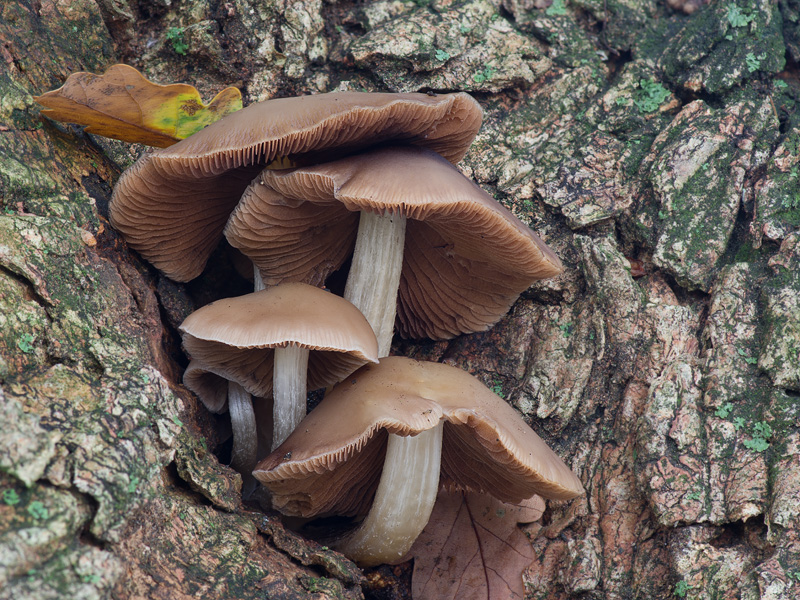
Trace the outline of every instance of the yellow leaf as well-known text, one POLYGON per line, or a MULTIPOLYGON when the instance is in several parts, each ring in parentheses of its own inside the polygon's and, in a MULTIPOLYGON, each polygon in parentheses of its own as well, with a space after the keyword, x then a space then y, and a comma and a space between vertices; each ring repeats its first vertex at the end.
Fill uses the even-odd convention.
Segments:
POLYGON ((46 109, 41 112, 51 119, 85 125, 87 132, 121 140, 146 144, 151 146, 166 147, 189 136, 226 115, 242 108, 241 92, 233 87, 225 88, 207 105, 203 104, 198 91, 192 86, 185 84, 159 85, 149 81, 133 67, 118 64, 111 67, 101 76, 85 72, 71 74, 62 87, 35 98, 46 109))

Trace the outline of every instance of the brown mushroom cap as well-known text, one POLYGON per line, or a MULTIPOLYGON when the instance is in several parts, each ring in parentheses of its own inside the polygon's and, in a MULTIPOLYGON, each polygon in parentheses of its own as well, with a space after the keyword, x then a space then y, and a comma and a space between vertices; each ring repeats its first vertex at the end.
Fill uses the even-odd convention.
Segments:
POLYGON ((274 348, 295 344, 311 350, 308 363, 308 388, 315 389, 327 386, 340 380, 364 364, 377 361, 377 343, 373 332, 363 315, 348 301, 318 288, 299 283, 291 283, 238 297, 216 301, 192 313, 181 325, 184 346, 193 359, 184 376, 184 383, 201 398, 211 411, 219 412, 223 409, 227 393, 226 380, 235 381, 255 396, 268 397, 272 394, 274 348))
POLYGON ((399 289, 396 328, 405 337, 448 338, 458 334, 485 330, 502 317, 521 293, 535 281, 557 275, 562 269, 560 261, 531 229, 448 162, 429 150, 410 147, 386 148, 311 167, 280 171, 264 171, 248 188, 225 229, 228 240, 250 258, 260 270, 265 283, 276 284, 285 281, 301 281, 318 286, 352 254, 360 210, 407 216, 404 261, 399 289))
POLYGON ((431 428, 444 418, 440 487, 488 493, 501 501, 516 502, 536 494, 546 498, 567 500, 583 494, 581 482, 563 462, 519 416, 516 411, 470 374, 448 365, 418 361, 402 357, 381 358, 379 365, 366 365, 338 384, 279 447, 256 466, 254 476, 271 490, 275 506, 286 514, 307 517, 335 514, 349 516, 364 515, 368 510, 380 476, 388 433, 404 436, 414 435, 431 428))
POLYGON ((463 93, 443 95, 337 92, 293 98, 277 99, 255 104, 232 114, 174 145, 145 155, 123 174, 115 187, 110 206, 110 222, 138 252, 173 280, 188 281, 201 273, 209 256, 220 240, 225 222, 248 184, 265 165, 279 156, 307 162, 332 157, 338 158, 362 148, 392 140, 431 148, 454 162, 462 159, 480 126, 483 111, 473 98, 463 93))

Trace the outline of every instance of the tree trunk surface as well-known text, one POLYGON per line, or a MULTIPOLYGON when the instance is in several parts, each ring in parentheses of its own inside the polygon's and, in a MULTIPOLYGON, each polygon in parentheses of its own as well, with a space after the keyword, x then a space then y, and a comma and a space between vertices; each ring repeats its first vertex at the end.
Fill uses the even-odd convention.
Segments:
POLYGON ((186 285, 171 282, 131 251, 107 221, 109 196, 117 177, 145 148, 102 139, 42 118, 32 97, 59 86, 74 71, 102 72, 117 61, 133 65, 156 83, 193 83, 207 99, 227 85, 240 86, 246 101, 337 90, 471 92, 485 110, 484 126, 460 168, 541 235, 566 264, 564 275, 532 286, 492 330, 444 342, 396 341, 392 352, 456 365, 480 378, 508 401, 581 477, 587 496, 562 506, 550 502, 542 520, 525 528, 537 557, 524 575, 527 598, 620 600, 632 598, 794 599, 800 597, 800 123, 796 109, 800 93, 800 4, 795 0, 680 1, 632 0, 385 0, 4 0, 0 10, 0 599, 99 598, 408 598, 409 565, 363 572, 341 556, 284 528, 277 514, 240 502, 241 478, 226 465, 225 417, 212 415, 180 383, 185 359, 176 327, 191 311, 214 299, 247 291, 246 280, 230 281, 230 254, 218 250, 202 277, 186 285))

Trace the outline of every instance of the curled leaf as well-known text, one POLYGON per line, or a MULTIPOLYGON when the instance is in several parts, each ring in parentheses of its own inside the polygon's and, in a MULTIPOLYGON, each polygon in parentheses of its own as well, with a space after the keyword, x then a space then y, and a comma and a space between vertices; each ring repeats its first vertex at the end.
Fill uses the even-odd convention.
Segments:
POLYGON ((472 493, 442 491, 439 494, 428 524, 414 544, 409 554, 415 559, 412 580, 412 597, 417 600, 522 600, 524 596, 522 573, 532 563, 534 556, 531 544, 516 524, 533 522, 540 518, 545 508, 544 500, 536 496, 519 504, 503 503, 488 496, 472 493))
POLYGON ((232 86, 223 90, 207 105, 203 104, 198 91, 192 86, 185 84, 159 85, 149 81, 133 67, 118 64, 111 67, 101 76, 86 72, 75 73, 69 76, 63 86, 35 98, 37 102, 46 108, 41 113, 52 119, 86 126, 87 132, 128 142, 160 147, 167 147, 229 114, 242 108, 241 92, 232 86))

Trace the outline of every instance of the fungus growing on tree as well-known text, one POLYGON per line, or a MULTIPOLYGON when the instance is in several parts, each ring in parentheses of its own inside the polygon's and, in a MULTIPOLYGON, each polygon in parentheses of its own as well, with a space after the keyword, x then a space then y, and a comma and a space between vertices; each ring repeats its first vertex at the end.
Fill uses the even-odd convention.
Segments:
POLYGON ((380 357, 388 355, 396 316, 398 329, 404 337, 450 338, 458 334, 486 330, 504 315, 522 292, 537 280, 554 276, 563 270, 559 260, 540 238, 514 215, 435 152, 415 147, 392 147, 372 151, 316 166, 279 171, 265 171, 250 185, 226 226, 225 233, 231 244, 253 260, 267 285, 298 280, 318 286, 351 255, 353 256, 344 296, 363 312, 378 336, 380 357))
POLYGON ((475 100, 463 93, 441 95, 344 92, 277 99, 251 105, 224 118, 174 145, 146 154, 122 175, 114 189, 110 206, 110 222, 140 254, 172 279, 186 282, 199 275, 220 239, 226 222, 248 184, 266 165, 274 161, 308 164, 341 157, 367 147, 392 141, 430 148, 453 162, 462 159, 480 126, 483 112, 475 100))
POLYGON ((216 301, 192 313, 181 325, 184 347, 193 359, 184 376, 184 384, 197 394, 210 410, 218 412, 224 409, 226 397, 233 422, 235 468, 249 473, 255 463, 257 442, 250 394, 260 398, 273 397, 273 421, 272 448, 281 443, 306 414, 306 389, 318 389, 339 381, 363 364, 377 361, 377 345, 374 334, 363 316, 350 302, 318 288, 300 283, 290 283, 238 297, 216 301))
POLYGON ((583 494, 581 482, 551 449, 530 429, 517 412, 471 375, 449 365, 416 361, 401 357, 381 358, 379 365, 366 365, 335 386, 284 443, 257 465, 253 475, 271 491, 275 508, 288 515, 304 517, 339 515, 365 519, 354 531, 335 542, 336 547, 364 566, 401 560, 427 522, 439 488, 487 493, 505 502, 518 502, 536 494, 544 498, 567 500, 583 494))

